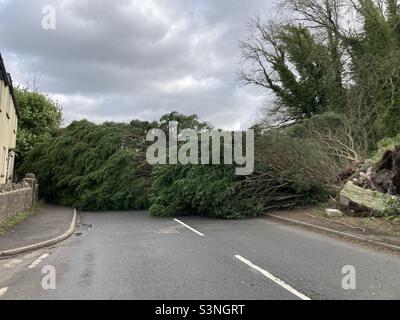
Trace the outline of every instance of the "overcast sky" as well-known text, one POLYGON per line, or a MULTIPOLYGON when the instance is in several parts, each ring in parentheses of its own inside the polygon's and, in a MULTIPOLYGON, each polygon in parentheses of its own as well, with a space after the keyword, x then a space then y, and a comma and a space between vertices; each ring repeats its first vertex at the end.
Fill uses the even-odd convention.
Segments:
POLYGON ((129 121, 135 118, 145 120, 156 120, 162 115, 174 110, 187 114, 196 113, 204 120, 220 128, 243 129, 252 124, 266 97, 266 93, 255 88, 239 87, 235 74, 240 67, 240 52, 237 42, 245 35, 248 19, 258 13, 263 16, 271 16, 276 2, 272 0, 54 0, 0 0, 0 50, 15 83, 32 87, 35 79, 37 87, 58 100, 63 107, 65 125, 75 119, 86 118, 94 122, 113 121, 129 121), (56 8, 56 30, 46 30, 42 28, 42 7, 49 4, 56 8))

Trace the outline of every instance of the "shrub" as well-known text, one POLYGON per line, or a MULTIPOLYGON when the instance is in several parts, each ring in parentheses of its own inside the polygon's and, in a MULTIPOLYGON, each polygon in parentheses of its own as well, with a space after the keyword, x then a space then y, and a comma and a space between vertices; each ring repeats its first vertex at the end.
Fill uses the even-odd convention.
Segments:
POLYGON ((383 213, 385 217, 396 217, 400 216, 400 198, 396 197, 397 198, 389 198, 385 205, 385 209, 383 213))

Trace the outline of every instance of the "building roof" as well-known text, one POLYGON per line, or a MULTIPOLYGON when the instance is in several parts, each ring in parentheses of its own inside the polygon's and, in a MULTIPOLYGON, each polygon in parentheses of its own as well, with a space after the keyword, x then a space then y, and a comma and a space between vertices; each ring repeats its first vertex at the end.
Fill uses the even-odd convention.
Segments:
POLYGON ((14 91, 11 75, 8 73, 7 72, 4 63, 1 53, 0 54, 0 81, 4 81, 5 85, 9 87, 10 93, 12 97, 17 116, 19 116, 18 107, 15 96, 14 91))

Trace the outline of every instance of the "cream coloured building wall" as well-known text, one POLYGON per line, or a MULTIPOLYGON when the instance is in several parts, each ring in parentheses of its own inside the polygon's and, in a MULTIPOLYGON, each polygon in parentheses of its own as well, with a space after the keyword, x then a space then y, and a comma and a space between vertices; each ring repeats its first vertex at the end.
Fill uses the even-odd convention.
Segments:
POLYGON ((16 138, 18 119, 16 110, 10 88, 5 81, 1 80, 0 83, 0 185, 11 181, 13 176, 14 160, 15 157, 14 150, 16 146, 16 138))

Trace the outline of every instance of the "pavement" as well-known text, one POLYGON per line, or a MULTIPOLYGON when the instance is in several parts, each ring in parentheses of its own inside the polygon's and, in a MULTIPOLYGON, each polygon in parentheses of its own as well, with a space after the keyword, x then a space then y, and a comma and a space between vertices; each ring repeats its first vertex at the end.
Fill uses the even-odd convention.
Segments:
POLYGON ((0 261, 0 299, 166 299, 179 300, 194 299, 287 300, 312 299, 400 299, 400 255, 382 251, 263 218, 229 221, 195 217, 183 217, 178 219, 150 217, 147 212, 117 212, 95 213, 79 213, 79 222, 74 234, 66 240, 52 247, 0 261), (356 289, 346 291, 342 285, 345 276, 342 272, 345 266, 353 266, 355 270, 356 289), (41 286, 47 270, 54 270, 54 290, 41 286))
POLYGON ((0 252, 11 250, 32 245, 37 243, 41 243, 58 237, 64 234, 70 227, 74 213, 74 209, 48 204, 42 204, 33 215, 32 215, 26 220, 16 225, 6 233, 0 236, 0 252))

